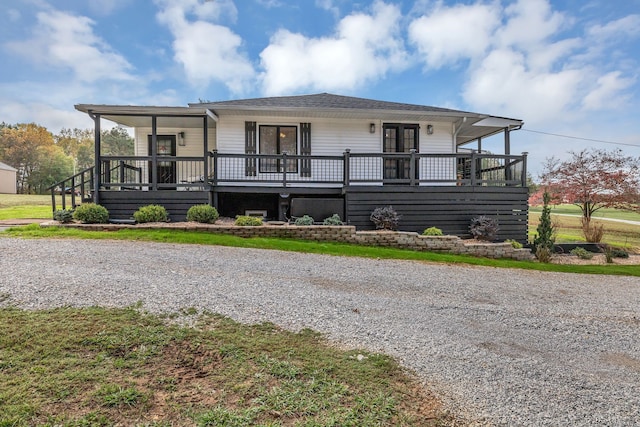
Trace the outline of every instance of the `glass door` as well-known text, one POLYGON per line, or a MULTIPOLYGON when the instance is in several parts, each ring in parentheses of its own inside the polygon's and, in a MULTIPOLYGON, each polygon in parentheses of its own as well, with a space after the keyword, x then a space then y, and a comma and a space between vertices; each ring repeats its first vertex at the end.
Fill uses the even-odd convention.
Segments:
MULTIPOLYGON (((408 155, 411 149, 418 150, 418 136, 419 126, 416 124, 384 124, 383 128, 384 132, 384 153, 407 153, 407 157, 403 158, 384 158, 384 181, 391 183, 408 183, 411 178, 410 173, 410 160, 408 155)), ((415 170, 417 176, 418 165, 416 164, 415 170)))
MULTIPOLYGON (((160 184, 176 183, 176 160, 162 160, 162 157, 176 157, 176 135, 157 135, 156 140, 156 150, 158 158, 156 170, 153 170, 152 162, 149 162, 149 182, 153 182, 153 173, 157 174, 157 183, 160 184)), ((148 135, 148 152, 150 156, 152 152, 152 136, 148 135)))

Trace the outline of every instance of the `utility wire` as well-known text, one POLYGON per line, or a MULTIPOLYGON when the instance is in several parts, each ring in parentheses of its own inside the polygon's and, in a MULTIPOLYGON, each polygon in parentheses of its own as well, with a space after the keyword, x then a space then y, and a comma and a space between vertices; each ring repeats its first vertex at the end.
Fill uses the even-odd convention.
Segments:
POLYGON ((603 143, 617 145, 636 147, 640 147, 640 144, 636 144, 616 142, 602 140, 586 138, 566 135, 557 134, 546 132, 527 129, 522 128, 521 131, 524 131, 552 136, 581 140, 593 142, 603 143))

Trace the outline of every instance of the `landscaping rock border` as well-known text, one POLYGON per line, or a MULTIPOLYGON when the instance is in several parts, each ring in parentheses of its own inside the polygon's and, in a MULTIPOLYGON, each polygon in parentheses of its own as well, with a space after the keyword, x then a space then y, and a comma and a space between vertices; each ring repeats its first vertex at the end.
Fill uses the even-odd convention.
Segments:
POLYGON ((205 224, 190 222, 168 223, 150 223, 133 225, 125 224, 60 224, 56 220, 42 224, 42 226, 61 226, 77 228, 87 230, 115 231, 126 228, 149 229, 165 228, 178 230, 210 232, 247 238, 252 237, 263 237, 286 238, 325 242, 350 243, 369 246, 388 247, 421 251, 439 252, 477 256, 496 259, 503 258, 518 260, 533 260, 534 256, 529 249, 515 249, 509 242, 493 243, 487 243, 475 241, 466 241, 456 236, 426 236, 411 232, 381 230, 371 231, 356 231, 355 226, 326 226, 322 225, 306 226, 284 225, 240 226, 225 224, 205 224))

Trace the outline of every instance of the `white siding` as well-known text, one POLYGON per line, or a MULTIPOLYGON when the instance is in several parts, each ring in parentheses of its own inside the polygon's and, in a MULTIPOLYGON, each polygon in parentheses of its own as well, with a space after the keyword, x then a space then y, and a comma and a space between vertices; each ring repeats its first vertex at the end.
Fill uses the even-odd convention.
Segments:
MULTIPOLYGON (((425 125, 422 126, 420 132, 420 153, 429 154, 435 153, 442 154, 455 153, 454 145, 452 135, 452 128, 450 123, 442 122, 434 122, 428 124, 432 124, 434 130, 432 135, 427 134, 425 125)), ((419 165, 419 175, 420 179, 435 180, 455 180, 456 168, 456 162, 455 158, 431 157, 433 158, 422 158, 419 165)), ((449 183, 444 183, 441 185, 452 185, 449 183)))
MULTIPOLYGON (((383 148, 382 133, 384 121, 347 119, 266 117, 256 116, 246 117, 221 115, 216 129, 209 129, 209 146, 210 150, 216 147, 220 153, 231 154, 245 154, 245 121, 256 121, 259 130, 259 125, 289 125, 298 126, 302 122, 311 122, 311 155, 342 156, 347 148, 353 153, 381 153, 383 148), (370 133, 370 123, 375 123, 375 133, 370 133)), ((420 122, 419 153, 454 153, 451 124, 444 122, 420 122), (430 123, 435 131, 431 135, 427 135, 427 127, 430 123)), ((177 135, 181 131, 185 132, 185 146, 177 146, 177 156, 202 156, 202 130, 193 128, 184 129, 168 128, 158 128, 157 134, 177 135)), ((455 179, 455 159, 423 159, 420 163, 420 178, 425 179, 455 179)), ((277 179, 274 173, 262 174, 258 173, 256 177, 245 177, 245 160, 222 158, 219 162, 219 179, 257 180, 264 179, 277 179)), ((355 179, 376 178, 382 176, 382 158, 353 158, 350 176, 355 179)), ((342 163, 337 161, 326 172, 328 161, 311 161, 311 180, 321 179, 321 173, 327 173, 326 179, 342 179, 342 163)), ((136 155, 147 155, 147 139, 151 132, 151 128, 136 128, 136 155)), ((298 151, 299 155, 300 132, 298 129, 298 151)), ((298 178, 297 174, 290 174, 291 179, 298 178)), ((259 132, 258 133, 258 154, 260 149, 259 132)), ((179 173, 179 179, 190 179, 183 176, 179 173)), ((406 121, 411 124, 416 122, 406 121)))
MULTIPOLYGON (((181 157, 203 157, 203 132, 201 128, 163 128, 159 127, 157 130, 157 135, 172 135, 176 136, 176 156, 181 157), (184 145, 179 145, 180 139, 178 133, 185 132, 184 145)), ((202 162, 178 162, 176 166, 177 179, 178 183, 182 181, 191 182, 197 181, 204 173, 202 162)), ((141 127, 135 129, 135 155, 142 156, 151 155, 148 152, 148 137, 152 132, 151 127, 141 127)), ((209 150, 213 150, 216 145, 216 138, 215 129, 208 128, 208 144, 209 150)), ((137 166, 143 168, 143 180, 148 181, 148 162, 142 160, 137 166)))

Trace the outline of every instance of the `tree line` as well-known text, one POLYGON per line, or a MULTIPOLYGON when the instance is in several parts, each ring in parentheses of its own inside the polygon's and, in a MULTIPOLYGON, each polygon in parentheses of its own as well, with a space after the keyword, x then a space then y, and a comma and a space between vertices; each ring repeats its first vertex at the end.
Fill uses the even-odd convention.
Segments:
MULTIPOLYGON (((57 134, 53 134, 44 127, 34 123, 27 123, 9 124, 2 122, 0 126, 0 162, 4 163, 17 169, 17 192, 23 194, 42 194, 46 192, 47 188, 70 176, 94 165, 94 133, 92 129, 68 129, 64 128, 57 134)), ((101 130, 101 153, 107 155, 134 155, 134 140, 125 129, 115 127, 109 130, 101 130)))

